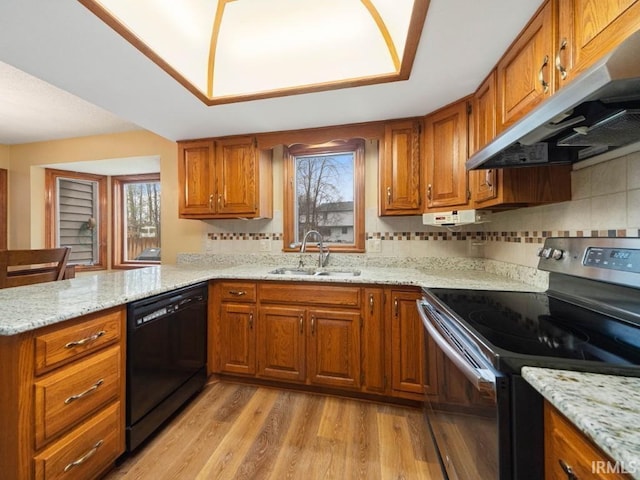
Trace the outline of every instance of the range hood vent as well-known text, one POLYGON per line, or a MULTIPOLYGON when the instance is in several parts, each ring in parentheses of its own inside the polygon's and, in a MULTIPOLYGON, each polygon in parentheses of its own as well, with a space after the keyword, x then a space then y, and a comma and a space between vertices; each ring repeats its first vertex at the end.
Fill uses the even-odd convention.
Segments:
MULTIPOLYGON (((637 31, 611 52, 502 133, 467 161, 466 166, 468 170, 476 169, 575 163, 606 152, 615 152, 609 158, 614 158, 616 149, 637 144, 640 151, 640 76, 640 31, 637 31)), ((621 154, 629 153, 629 148, 620 149, 621 154)))

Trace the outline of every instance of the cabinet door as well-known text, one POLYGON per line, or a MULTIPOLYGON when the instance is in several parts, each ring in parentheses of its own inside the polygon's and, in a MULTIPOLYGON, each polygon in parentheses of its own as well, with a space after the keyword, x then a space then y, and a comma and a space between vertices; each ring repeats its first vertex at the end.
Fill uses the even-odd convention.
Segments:
POLYGON ((258 375, 262 377, 292 381, 304 381, 306 373, 305 368, 306 360, 305 340, 306 318, 305 309, 299 308, 272 306, 261 306, 259 314, 259 322, 257 331, 258 375))
POLYGON ((544 441, 545 463, 545 480, 585 479, 600 480, 620 480, 632 478, 629 475, 612 471, 605 471, 607 466, 611 467, 619 465, 606 455, 600 448, 595 445, 548 402, 544 401, 544 422, 545 436, 544 441), (598 467, 602 467, 599 472, 598 467), (573 471, 573 475, 568 473, 573 471))
POLYGON ((212 215, 215 210, 214 196, 215 192, 214 177, 214 142, 209 140, 201 141, 185 142, 179 143, 179 184, 181 189, 179 201, 179 212, 181 216, 186 215, 212 215))
POLYGON ((221 307, 220 324, 220 339, 219 343, 220 349, 220 371, 228 373, 236 373, 252 375, 256 373, 255 364, 255 331, 254 327, 255 309, 254 305, 223 303, 221 307))
POLYGON ((468 204, 468 185, 465 165, 468 155, 467 145, 468 125, 468 112, 466 99, 427 116, 425 120, 425 144, 427 204, 427 210, 461 206, 468 204))
POLYGON ((309 353, 308 357, 309 381, 313 384, 339 387, 344 388, 358 388, 360 384, 360 312, 331 309, 314 309, 307 311, 310 324, 309 335, 309 353))
POLYGON ((362 308, 363 325, 362 330, 362 360, 361 364, 362 376, 362 390, 366 392, 381 393, 386 392, 386 364, 388 356, 385 346, 384 323, 384 291, 380 288, 366 288, 363 292, 363 298, 364 304, 362 308))
POLYGON ((216 141, 216 175, 217 183, 216 212, 218 216, 231 215, 251 216, 256 214, 257 209, 258 181, 258 167, 255 141, 254 137, 245 137, 216 141))
MULTIPOLYGON (((475 93, 473 98, 469 129, 470 133, 469 157, 493 140, 496 135, 496 77, 494 71, 487 78, 475 93)), ((474 202, 481 202, 496 198, 498 191, 496 168, 487 170, 477 170, 469 172, 469 180, 474 202)))
POLYGON ((395 290, 391 292, 392 324, 391 328, 392 354, 392 389, 396 392, 415 394, 414 398, 423 400, 424 388, 424 327, 417 311, 416 300, 422 296, 419 292, 399 291, 395 290))
POLYGON ((640 0, 558 0, 559 7, 558 16, 559 20, 556 59, 557 73, 557 83, 559 87, 568 83, 577 75, 586 69, 632 33, 640 29, 640 0))
POLYGON ((379 206, 380 215, 413 215, 421 213, 422 209, 420 194, 420 149, 421 121, 403 121, 390 123, 385 126, 385 134, 384 153, 381 159, 379 175, 380 179, 379 206))
POLYGON ((501 59, 497 68, 498 108, 498 133, 518 120, 553 93, 554 78, 553 55, 553 30, 552 2, 548 1, 501 59))

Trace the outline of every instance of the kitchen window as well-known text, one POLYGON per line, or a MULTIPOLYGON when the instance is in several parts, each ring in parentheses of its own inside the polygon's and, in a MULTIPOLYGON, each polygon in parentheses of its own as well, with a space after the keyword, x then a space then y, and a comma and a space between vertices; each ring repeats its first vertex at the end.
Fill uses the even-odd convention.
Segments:
POLYGON ((159 264, 161 256, 160 189, 160 174, 146 174, 144 175, 118 176, 112 177, 112 186, 114 246, 113 268, 124 268, 140 266, 144 264, 159 264))
POLYGON ((324 244, 330 247, 332 251, 349 252, 364 252, 364 141, 357 139, 346 141, 335 141, 317 145, 295 145, 285 149, 284 224, 284 251, 297 251, 307 231, 316 230, 322 235, 324 244))
POLYGON ((47 195, 45 214, 45 228, 46 244, 48 248, 64 246, 71 246, 71 251, 68 263, 76 266, 77 271, 106 269, 107 263, 106 243, 107 238, 106 217, 107 195, 107 177, 103 176, 75 172, 45 169, 45 183, 47 195))

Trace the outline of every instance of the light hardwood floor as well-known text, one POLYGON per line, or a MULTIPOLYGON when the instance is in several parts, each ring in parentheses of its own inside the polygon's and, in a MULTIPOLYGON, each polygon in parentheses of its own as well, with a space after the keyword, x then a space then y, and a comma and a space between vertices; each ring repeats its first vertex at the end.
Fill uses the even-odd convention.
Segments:
POLYGON ((421 410, 333 397, 231 383, 212 383, 159 434, 107 475, 106 480, 132 479, 157 480, 223 479, 270 480, 295 479, 354 479, 371 480, 376 479, 439 480, 443 479, 430 436, 426 430, 421 410))

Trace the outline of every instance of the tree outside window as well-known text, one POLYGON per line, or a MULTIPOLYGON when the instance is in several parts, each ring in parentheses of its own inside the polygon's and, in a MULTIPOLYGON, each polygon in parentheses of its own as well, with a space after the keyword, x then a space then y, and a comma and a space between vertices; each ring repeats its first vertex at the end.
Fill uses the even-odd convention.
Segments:
POLYGON ((142 175, 113 177, 114 201, 114 235, 116 246, 114 258, 114 266, 124 267, 128 265, 144 263, 159 263, 161 258, 160 187, 160 178, 158 174, 142 175))
POLYGON ((285 163, 286 184, 285 189, 285 251, 291 244, 296 245, 302 241, 306 232, 313 230, 320 232, 326 245, 331 245, 332 250, 343 251, 362 251, 364 246, 364 209, 363 205, 364 197, 363 179, 364 173, 364 144, 360 139, 346 142, 338 141, 320 145, 298 145, 289 148, 285 163))

